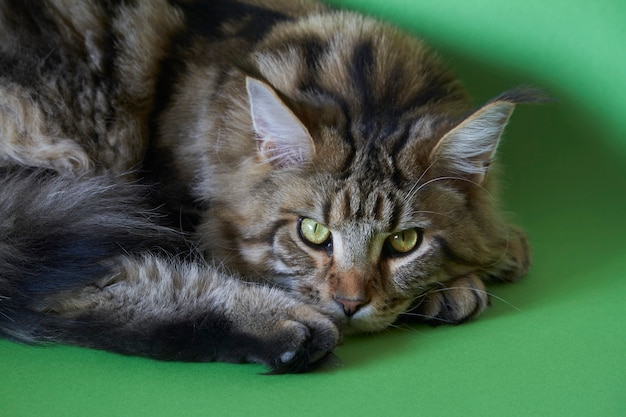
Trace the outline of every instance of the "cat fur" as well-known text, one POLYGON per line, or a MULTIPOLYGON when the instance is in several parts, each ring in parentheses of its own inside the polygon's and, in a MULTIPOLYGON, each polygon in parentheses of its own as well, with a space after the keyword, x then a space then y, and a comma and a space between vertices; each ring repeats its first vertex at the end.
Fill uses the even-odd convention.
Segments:
POLYGON ((485 281, 512 281, 524 275, 530 264, 525 232, 505 221, 498 207, 492 158, 515 104, 537 100, 531 91, 512 90, 475 109, 457 79, 422 41, 378 20, 304 0, 187 1, 145 0, 123 1, 1 0, 0 11, 0 335, 24 343, 58 342, 165 360, 259 362, 278 373, 308 371, 324 361, 346 333, 379 331, 400 319, 416 318, 433 324, 460 323, 477 316, 489 305, 485 281), (332 242, 321 249, 306 242, 297 230, 303 218, 312 218, 332 231, 332 242), (408 254, 389 253, 387 238, 403 230, 419 231, 420 244, 408 254))

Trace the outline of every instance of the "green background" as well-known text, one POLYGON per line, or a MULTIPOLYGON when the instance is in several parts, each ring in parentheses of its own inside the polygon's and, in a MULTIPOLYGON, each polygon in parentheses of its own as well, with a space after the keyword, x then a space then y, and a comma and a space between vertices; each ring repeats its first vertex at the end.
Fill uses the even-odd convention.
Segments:
POLYGON ((619 0, 472 0, 337 0, 333 3, 379 15, 425 37, 445 56, 479 102, 519 84, 535 84, 548 90, 559 101, 553 104, 518 108, 499 153, 505 176, 502 198, 513 219, 528 230, 534 250, 534 268, 520 284, 493 286, 493 307, 477 321, 462 326, 433 328, 422 326, 389 330, 376 335, 348 339, 337 351, 343 365, 331 371, 307 375, 261 376, 262 367, 254 365, 164 363, 69 347, 32 348, 0 340, 0 416, 362 416, 626 416, 626 114, 626 2, 619 0))

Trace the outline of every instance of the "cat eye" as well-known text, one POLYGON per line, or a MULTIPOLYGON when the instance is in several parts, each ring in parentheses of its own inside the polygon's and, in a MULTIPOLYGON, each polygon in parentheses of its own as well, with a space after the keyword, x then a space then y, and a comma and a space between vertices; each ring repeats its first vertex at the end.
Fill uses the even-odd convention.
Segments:
POLYGON ((331 234, 330 230, 326 227, 318 222, 312 219, 308 218, 301 218, 299 221, 299 231, 300 235, 306 242, 315 246, 326 246, 330 242, 331 234))
POLYGON ((420 230, 413 228, 415 229, 409 229, 398 232, 391 235, 387 238, 385 246, 390 256, 408 254, 420 245, 422 236, 420 230))

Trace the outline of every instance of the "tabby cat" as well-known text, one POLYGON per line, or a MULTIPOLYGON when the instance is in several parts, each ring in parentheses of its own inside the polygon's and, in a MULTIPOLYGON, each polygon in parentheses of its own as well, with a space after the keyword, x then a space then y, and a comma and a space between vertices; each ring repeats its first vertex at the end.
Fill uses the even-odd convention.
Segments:
POLYGON ((308 371, 324 361, 346 333, 378 331, 404 318, 433 323, 460 323, 479 315, 489 303, 484 281, 514 281, 528 271, 529 253, 524 231, 504 221, 494 200, 491 162, 500 137, 516 103, 535 100, 528 90, 512 90, 473 110, 459 82, 423 42, 379 21, 307 0, 82 0, 0 0, 0 335, 24 343, 58 342, 165 360, 259 362, 278 373, 308 371))

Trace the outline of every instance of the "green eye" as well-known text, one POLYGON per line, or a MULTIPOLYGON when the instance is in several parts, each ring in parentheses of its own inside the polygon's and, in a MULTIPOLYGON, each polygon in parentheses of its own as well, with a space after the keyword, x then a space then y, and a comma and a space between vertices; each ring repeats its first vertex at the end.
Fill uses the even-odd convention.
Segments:
POLYGON ((309 218, 302 218, 300 222, 299 228, 301 237, 307 242, 314 245, 321 245, 325 243, 330 239, 331 235, 330 230, 321 224, 309 218))
POLYGON ((402 255, 410 252, 416 248, 419 244, 421 239, 421 233, 416 229, 410 229, 402 231, 393 234, 388 237, 386 243, 389 250, 391 254, 402 255))

